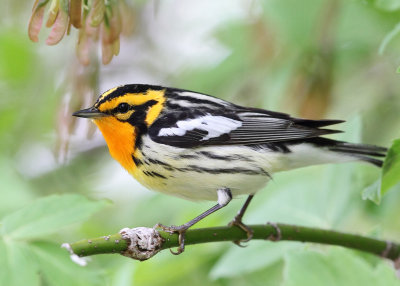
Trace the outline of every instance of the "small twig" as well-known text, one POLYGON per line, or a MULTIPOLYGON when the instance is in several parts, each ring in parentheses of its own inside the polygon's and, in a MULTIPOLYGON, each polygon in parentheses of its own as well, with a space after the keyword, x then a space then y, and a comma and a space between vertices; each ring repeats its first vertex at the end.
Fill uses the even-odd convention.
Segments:
MULTIPOLYGON (((250 225, 249 227, 254 230, 254 234, 253 239, 260 239, 276 241, 286 240, 291 241, 310 242, 331 245, 336 245, 358 250, 377 255, 394 261, 398 261, 400 256, 400 244, 393 242, 380 240, 363 236, 315 228, 283 224, 268 223, 264 225, 250 225)), ((152 228, 139 227, 141 228, 123 229, 120 233, 88 240, 83 240, 68 244, 73 253, 81 257, 98 254, 119 253, 134 259, 143 260, 149 259, 161 250, 179 246, 178 235, 156 230, 152 228)), ((222 227, 195 229, 191 229, 186 232, 185 244, 188 245, 211 242, 230 241, 235 241, 247 238, 245 233, 240 228, 227 226, 222 227)))

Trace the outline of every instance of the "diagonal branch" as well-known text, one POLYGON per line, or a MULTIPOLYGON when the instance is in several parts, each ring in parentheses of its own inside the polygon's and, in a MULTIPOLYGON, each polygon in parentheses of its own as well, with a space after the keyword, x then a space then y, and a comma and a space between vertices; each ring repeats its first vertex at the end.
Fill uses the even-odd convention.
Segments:
MULTIPOLYGON (((393 242, 380 240, 363 236, 322 229, 292 225, 268 223, 264 225, 249 225, 254 231, 253 239, 259 239, 275 241, 285 240, 290 241, 310 242, 315 243, 341 246, 362 251, 395 261, 397 265, 400 260, 400 244, 393 242)), ((139 260, 145 260, 150 258, 160 251, 165 249, 179 246, 178 235, 156 230, 152 228, 139 227, 131 229, 126 228, 121 230, 120 233, 88 240, 83 240, 69 244, 63 244, 63 247, 67 248, 75 259, 82 257, 98 254, 117 253, 139 260)), ((240 228, 227 226, 225 227, 220 227, 196 229, 191 229, 186 232, 185 245, 191 245, 201 243, 228 241, 235 241, 248 238, 247 236, 240 228)))

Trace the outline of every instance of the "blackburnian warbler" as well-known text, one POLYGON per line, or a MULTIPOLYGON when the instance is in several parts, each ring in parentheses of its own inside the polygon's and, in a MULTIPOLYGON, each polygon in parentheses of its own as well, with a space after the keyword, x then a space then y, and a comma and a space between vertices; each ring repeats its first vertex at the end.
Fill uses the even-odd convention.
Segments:
POLYGON ((74 116, 89 118, 96 124, 102 133, 108 146, 111 156, 142 184, 150 189, 192 200, 217 200, 217 204, 194 219, 180 226, 160 226, 165 230, 179 233, 180 245, 177 253, 184 251, 184 235, 186 230, 200 220, 228 204, 234 196, 248 195, 246 202, 230 224, 240 226, 247 234, 249 240, 252 236, 252 230, 242 223, 242 217, 254 194, 269 181, 273 173, 316 164, 345 162, 359 160, 381 166, 382 161, 373 157, 385 156, 386 148, 374 146, 348 143, 320 137, 324 135, 340 132, 322 127, 343 122, 342 120, 313 120, 294 118, 286 114, 261 109, 244 107, 204 94, 180 89, 149 85, 133 84, 114 88, 101 95, 92 107, 75 112, 74 116))

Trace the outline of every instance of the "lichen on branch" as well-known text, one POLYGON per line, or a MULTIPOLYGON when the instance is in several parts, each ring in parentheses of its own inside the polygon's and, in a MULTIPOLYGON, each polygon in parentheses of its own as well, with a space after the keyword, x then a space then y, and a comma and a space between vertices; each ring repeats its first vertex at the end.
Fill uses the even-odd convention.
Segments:
MULTIPOLYGON (((400 244, 394 242, 381 240, 358 235, 345 233, 329 230, 307 227, 293 225, 268 223, 263 225, 248 225, 254 232, 253 239, 276 241, 286 240, 291 241, 309 242, 330 245, 335 245, 358 250, 373 254, 394 261, 396 266, 399 264, 400 250, 400 244)), ((72 250, 72 254, 82 257, 98 254, 117 253, 139 260, 145 260, 150 258, 162 250, 179 246, 178 238, 178 234, 172 234, 152 228, 139 227, 130 229, 126 228, 122 229, 119 233, 98 238, 78 241, 67 245, 72 250)), ((194 229, 190 229, 186 232, 185 241, 185 245, 190 245, 202 243, 225 241, 235 241, 247 238, 246 233, 239 228, 234 226, 221 227, 194 229)))

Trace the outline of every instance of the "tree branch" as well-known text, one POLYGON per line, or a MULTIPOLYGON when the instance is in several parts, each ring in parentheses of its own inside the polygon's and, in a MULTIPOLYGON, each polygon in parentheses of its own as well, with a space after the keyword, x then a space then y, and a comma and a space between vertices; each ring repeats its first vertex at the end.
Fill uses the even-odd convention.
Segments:
MULTIPOLYGON (((322 229, 292 225, 268 223, 264 225, 249 225, 254 231, 253 239, 259 239, 275 241, 285 240, 290 241, 310 242, 315 243, 341 246, 362 251, 395 261, 399 264, 400 250, 400 244, 393 242, 380 240, 363 236, 322 229)), ((88 240, 83 240, 69 244, 63 244, 75 258, 88 256, 97 254, 118 253, 139 260, 145 260, 150 258, 161 250, 178 246, 178 235, 169 233, 151 228, 140 227, 131 229, 126 228, 121 230, 120 233, 88 240)), ((201 243, 225 241, 234 241, 246 239, 246 234, 240 228, 227 226, 225 227, 220 227, 196 229, 191 229, 186 232, 185 245, 191 245, 201 243)))

